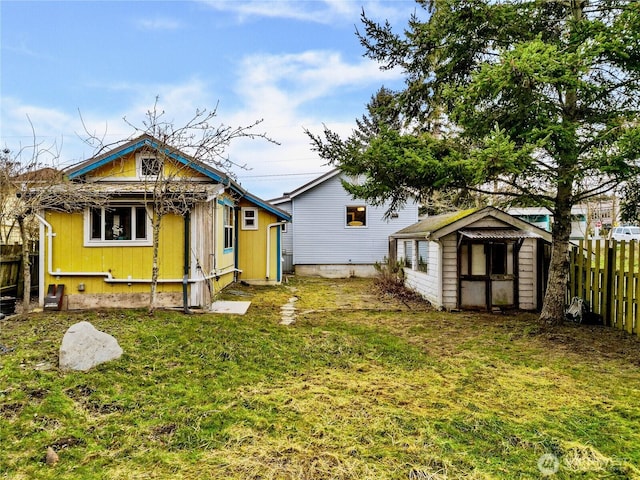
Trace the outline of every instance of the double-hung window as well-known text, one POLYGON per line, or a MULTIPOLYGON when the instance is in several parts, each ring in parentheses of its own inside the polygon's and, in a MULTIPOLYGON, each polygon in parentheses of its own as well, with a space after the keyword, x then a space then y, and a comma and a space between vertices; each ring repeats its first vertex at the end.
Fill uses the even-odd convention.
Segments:
POLYGON ((224 211, 223 215, 224 219, 224 249, 229 249, 233 248, 234 232, 234 212, 232 207, 228 205, 224 205, 224 211))
POLYGON ((152 239, 151 233, 150 216, 146 206, 142 205, 113 205, 105 207, 90 207, 85 214, 85 246, 92 246, 115 245, 121 246, 126 245, 151 245, 152 239))

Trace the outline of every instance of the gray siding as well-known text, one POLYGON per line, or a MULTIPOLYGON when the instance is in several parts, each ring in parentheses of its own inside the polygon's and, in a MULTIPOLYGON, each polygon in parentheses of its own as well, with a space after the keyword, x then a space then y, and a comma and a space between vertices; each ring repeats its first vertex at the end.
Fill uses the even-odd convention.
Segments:
POLYGON ((364 205, 365 201, 355 200, 343 189, 339 176, 335 176, 294 198, 293 203, 292 237, 293 259, 295 265, 368 264, 382 261, 388 254, 388 239, 391 234, 416 222, 418 217, 418 204, 409 203, 399 212, 397 218, 383 219, 387 206, 375 207, 367 204, 367 227, 345 227, 346 206, 364 205))

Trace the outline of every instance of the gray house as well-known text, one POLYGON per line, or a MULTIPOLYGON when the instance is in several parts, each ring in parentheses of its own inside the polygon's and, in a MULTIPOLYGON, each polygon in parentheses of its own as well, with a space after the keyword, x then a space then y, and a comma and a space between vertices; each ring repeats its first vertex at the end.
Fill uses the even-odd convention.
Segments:
POLYGON ((385 218, 388 205, 374 206, 362 200, 353 199, 341 184, 341 171, 334 169, 295 190, 268 202, 292 215, 292 222, 287 225, 282 237, 282 244, 285 272, 294 270, 298 275, 317 275, 327 277, 370 276, 375 274, 374 263, 383 261, 389 251, 389 237, 393 233, 418 221, 418 204, 410 201, 405 207, 385 218))
POLYGON ((551 233, 493 207, 485 207, 429 217, 415 224, 400 230, 391 235, 391 253, 404 263, 405 283, 407 287, 419 293, 436 307, 446 309, 477 309, 490 310, 514 308, 525 310, 541 309, 547 276, 550 253, 551 233))

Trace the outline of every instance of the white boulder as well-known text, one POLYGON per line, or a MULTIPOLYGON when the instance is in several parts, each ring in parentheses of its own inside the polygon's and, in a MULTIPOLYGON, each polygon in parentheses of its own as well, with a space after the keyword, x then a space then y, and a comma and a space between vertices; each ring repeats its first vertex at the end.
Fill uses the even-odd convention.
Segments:
POLYGON ((123 352, 116 339, 112 336, 98 330, 90 323, 86 321, 82 321, 73 325, 68 329, 63 338, 59 354, 59 367, 63 370, 75 370, 86 371, 99 364, 120 358, 123 352))

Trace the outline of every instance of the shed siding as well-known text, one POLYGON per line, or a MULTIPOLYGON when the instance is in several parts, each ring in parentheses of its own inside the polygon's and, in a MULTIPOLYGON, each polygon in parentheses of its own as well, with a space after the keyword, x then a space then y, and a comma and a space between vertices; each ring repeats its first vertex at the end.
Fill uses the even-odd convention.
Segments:
POLYGON ((457 264, 457 237, 456 232, 446 236, 441 239, 442 249, 442 308, 451 309, 457 308, 458 295, 457 264))
POLYGON ((293 260, 295 265, 311 265, 372 264, 383 261, 388 254, 388 239, 391 234, 417 221, 418 205, 414 203, 408 204, 399 212, 397 218, 383 219, 388 204, 378 207, 367 205, 367 227, 345 227, 346 206, 366 205, 363 200, 353 200, 342 186, 339 176, 335 176, 294 198, 293 225, 290 234, 293 238, 293 260))
MULTIPOLYGON (((436 307, 441 309, 442 305, 439 286, 440 264, 440 245, 434 242, 429 242, 428 251, 427 268, 426 272, 414 270, 410 267, 404 267, 405 279, 405 285, 410 289, 418 293, 436 307)), ((404 254, 404 242, 400 241, 403 245, 401 250, 404 254)), ((398 255, 401 253, 399 248, 398 255)))
POLYGON ((536 291, 536 268, 535 255, 536 239, 525 239, 519 253, 519 308, 525 310, 533 310, 537 307, 536 302, 537 298, 536 291))

